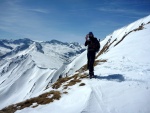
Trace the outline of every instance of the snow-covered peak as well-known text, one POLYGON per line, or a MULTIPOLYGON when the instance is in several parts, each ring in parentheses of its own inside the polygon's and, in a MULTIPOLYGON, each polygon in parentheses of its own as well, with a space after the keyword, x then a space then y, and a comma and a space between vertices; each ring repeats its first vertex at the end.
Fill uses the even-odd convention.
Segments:
POLYGON ((101 43, 102 47, 101 48, 102 52, 100 53, 104 54, 98 58, 100 59, 103 58, 110 59, 110 58, 115 60, 118 59, 126 58, 132 61, 137 62, 143 62, 147 63, 150 61, 149 58, 149 52, 148 48, 150 48, 149 42, 150 22, 150 16, 147 16, 132 23, 127 26, 124 27, 115 31, 111 34, 107 36, 106 37, 101 43), (105 54, 106 53, 108 54, 105 54))
POLYGON ((69 43, 62 42, 54 39, 50 41, 46 41, 45 43, 55 44, 66 45, 69 43))
POLYGON ((0 102, 0 108, 1 108, 10 104, 18 102, 35 96, 38 95, 44 91, 49 84, 51 84, 57 80, 65 68, 67 64, 80 54, 85 50, 82 46, 77 45, 73 48, 69 46, 69 43, 65 43, 58 41, 45 42, 33 41, 29 39, 18 39, 16 40, 0 40, 0 102), (15 101, 15 98, 19 98, 17 99, 15 101))
POLYGON ((54 40, 43 42, 44 43, 48 43, 54 45, 61 45, 70 47, 74 49, 77 48, 81 48, 82 50, 83 46, 77 42, 70 42, 72 43, 63 42, 56 40, 52 39, 54 40))
POLYGON ((33 41, 27 38, 22 38, 24 39, 15 39, 17 40, 9 39, 11 40, 4 39, 0 39, 0 42, 6 44, 18 44, 18 45, 22 43, 24 43, 29 44, 33 42, 33 41))

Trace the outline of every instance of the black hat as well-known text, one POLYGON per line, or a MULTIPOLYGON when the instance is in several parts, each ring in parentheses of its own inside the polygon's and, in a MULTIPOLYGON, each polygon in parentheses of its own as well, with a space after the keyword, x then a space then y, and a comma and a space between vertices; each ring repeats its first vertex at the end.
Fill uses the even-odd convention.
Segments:
POLYGON ((92 32, 89 32, 89 36, 90 35, 94 36, 92 32))

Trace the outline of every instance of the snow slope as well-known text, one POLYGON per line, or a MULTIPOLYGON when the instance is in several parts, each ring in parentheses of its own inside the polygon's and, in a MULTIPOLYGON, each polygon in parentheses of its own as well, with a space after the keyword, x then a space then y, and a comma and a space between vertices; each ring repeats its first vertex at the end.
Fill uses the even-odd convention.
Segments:
MULTIPOLYGON (((48 112, 57 113, 63 112, 66 113, 150 113, 150 107, 149 109, 150 99, 149 97, 150 93, 150 62, 148 58, 150 55, 149 49, 150 49, 149 43, 150 43, 149 37, 150 29, 150 16, 141 19, 113 32, 113 33, 107 36, 101 43, 101 50, 96 60, 98 61, 94 69, 96 78, 92 79, 86 78, 82 79, 82 83, 85 83, 85 86, 79 86, 80 82, 64 90, 62 85, 59 89, 55 89, 62 93, 60 100, 55 101, 51 103, 44 105, 40 105, 34 108, 30 107, 18 110, 14 113, 50 113, 48 112), (105 59, 108 62, 100 62, 105 59), (65 94, 62 92, 66 91, 69 93, 65 94), (142 26, 142 30, 141 27, 138 26, 142 26)), ((73 75, 78 73, 80 75, 89 73, 87 71, 83 71, 77 72, 75 71, 79 69, 86 64, 86 51, 85 51, 70 63, 64 70, 63 74, 73 75)), ((47 91, 52 90, 51 86, 47 91)))
POLYGON ((1 52, 0 61, 0 108, 6 107, 7 106, 36 96, 43 93, 47 87, 58 79, 64 69, 66 65, 67 64, 80 53, 84 51, 84 48, 80 45, 76 43, 65 43, 54 40, 47 42, 36 42, 29 39, 19 39, 17 40, 0 40, 0 48, 1 52))

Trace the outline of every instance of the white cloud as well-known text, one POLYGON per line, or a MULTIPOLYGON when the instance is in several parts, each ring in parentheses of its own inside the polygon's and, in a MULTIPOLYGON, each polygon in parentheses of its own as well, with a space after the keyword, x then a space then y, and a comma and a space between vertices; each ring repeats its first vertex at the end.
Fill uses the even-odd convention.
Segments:
POLYGON ((45 13, 45 14, 49 13, 49 11, 45 9, 35 8, 37 9, 27 9, 27 10, 39 13, 45 13))
POLYGON ((144 15, 148 15, 149 13, 150 12, 141 11, 130 9, 123 9, 115 8, 117 9, 113 8, 96 8, 100 11, 107 12, 117 13, 128 14, 140 15, 138 16, 144 15))
POLYGON ((70 41, 74 39, 76 37, 81 37, 71 33, 67 33, 67 31, 62 31, 64 30, 60 28, 61 26, 68 25, 68 22, 65 22, 65 20, 59 19, 60 20, 50 19, 46 19, 42 17, 44 16, 40 14, 44 14, 46 15, 50 13, 55 13, 55 10, 50 10, 51 12, 48 10, 40 8, 34 8, 32 9, 21 5, 19 4, 21 3, 16 0, 15 2, 8 0, 2 4, 0 4, 0 6, 4 6, 0 8, 4 12, 0 12, 0 30, 3 31, 8 32, 8 34, 16 34, 14 35, 20 37, 24 38, 24 37, 33 39, 42 40, 50 40, 50 38, 56 38, 62 40, 62 38, 64 38, 63 40, 70 41), (68 39, 66 38, 69 37, 68 39))
POLYGON ((21 37, 34 37, 34 38, 39 36, 40 37, 42 36, 39 34, 45 34, 43 33, 46 28, 44 25, 43 21, 40 16, 39 14, 33 12, 48 13, 48 11, 44 9, 32 9, 32 11, 25 7, 20 5, 18 1, 18 0, 13 1, 7 0, 0 4, 0 11, 1 9, 0 16, 0 30, 13 34, 15 34, 21 37))
MULTIPOLYGON (((103 7, 97 8, 98 11, 107 12, 114 13, 125 14, 137 16, 149 15, 150 13, 149 11, 144 11, 136 9, 128 9, 120 8, 116 8, 116 6, 112 7, 114 6, 110 6, 108 7, 103 7)), ((117 5, 117 7, 118 7, 118 6, 117 5)))

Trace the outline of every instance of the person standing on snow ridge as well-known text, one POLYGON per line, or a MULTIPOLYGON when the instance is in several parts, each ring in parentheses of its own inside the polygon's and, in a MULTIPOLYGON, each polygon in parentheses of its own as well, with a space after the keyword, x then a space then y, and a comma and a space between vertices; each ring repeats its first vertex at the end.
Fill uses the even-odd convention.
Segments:
POLYGON ((100 44, 98 40, 96 39, 98 38, 95 38, 92 32, 88 32, 90 33, 86 35, 85 40, 86 38, 85 45, 86 46, 88 46, 87 55, 88 62, 87 63, 87 67, 89 70, 89 74, 90 78, 93 78, 94 76, 94 64, 96 52, 98 52, 100 48, 100 44))

